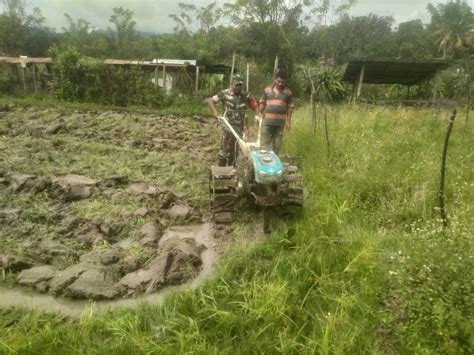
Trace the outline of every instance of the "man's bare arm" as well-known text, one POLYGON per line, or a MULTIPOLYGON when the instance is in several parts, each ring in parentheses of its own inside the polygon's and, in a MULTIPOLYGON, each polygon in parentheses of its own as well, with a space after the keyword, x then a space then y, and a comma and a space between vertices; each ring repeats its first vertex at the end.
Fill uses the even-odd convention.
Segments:
POLYGON ((288 107, 287 110, 287 116, 286 129, 289 130, 291 129, 291 121, 292 117, 293 107, 288 107))

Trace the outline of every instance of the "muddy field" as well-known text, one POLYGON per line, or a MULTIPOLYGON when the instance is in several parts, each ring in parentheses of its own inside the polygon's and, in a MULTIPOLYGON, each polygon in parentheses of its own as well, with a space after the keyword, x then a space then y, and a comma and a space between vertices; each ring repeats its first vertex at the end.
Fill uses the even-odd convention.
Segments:
POLYGON ((77 299, 109 299, 154 293, 169 286, 180 284, 192 279, 203 270, 202 253, 211 248, 215 255, 222 255, 229 246, 241 242, 234 226, 219 228, 206 224, 210 220, 207 208, 207 184, 208 168, 216 158, 219 138, 217 127, 204 116, 182 117, 112 111, 83 111, 60 108, 37 109, 9 105, 0 110, 0 268, 3 272, 1 284, 10 287, 20 285, 37 292, 77 299), (203 225, 207 225, 207 244, 195 237, 203 225), (191 233, 172 233, 173 228, 184 225, 191 226, 191 233))

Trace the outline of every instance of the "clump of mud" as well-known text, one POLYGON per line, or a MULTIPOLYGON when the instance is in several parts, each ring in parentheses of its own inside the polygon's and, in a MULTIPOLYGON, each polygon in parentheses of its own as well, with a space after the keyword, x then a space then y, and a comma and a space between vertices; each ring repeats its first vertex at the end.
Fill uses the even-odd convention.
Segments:
POLYGON ((196 226, 178 227, 164 232, 162 240, 153 247, 150 259, 144 262, 137 258, 126 254, 130 244, 118 243, 107 248, 98 248, 82 255, 77 263, 60 270, 50 265, 33 266, 26 260, 12 256, 0 256, 1 267, 14 271, 20 271, 17 277, 17 284, 34 289, 38 292, 67 297, 73 299, 83 299, 100 300, 154 293, 165 287, 182 284, 197 276, 202 269, 203 263, 201 256, 207 249, 212 247, 209 241, 212 237, 213 229, 207 226, 205 230, 205 236, 203 240, 201 224, 196 226))
MULTIPOLYGON (((160 241, 166 227, 158 220, 143 224, 138 232, 140 239, 134 241, 129 238, 117 240, 125 222, 110 225, 100 220, 87 220, 58 212, 59 220, 57 233, 53 239, 39 239, 23 243, 27 257, 5 254, 0 256, 0 268, 13 273, 19 272, 16 280, 19 285, 26 286, 39 292, 76 299, 90 299, 94 300, 109 299, 143 293, 149 294, 171 285, 181 284, 197 275, 202 264, 200 256, 205 246, 197 242, 191 237, 184 239, 177 237, 160 241), (140 248, 142 258, 134 257, 130 250, 140 248)), ((152 213, 159 211, 174 221, 186 222, 193 214, 193 208, 180 200, 178 196, 168 189, 161 189, 149 183, 131 182, 125 176, 115 176, 102 179, 98 179, 72 174, 40 178, 31 174, 7 174, 2 177, 8 193, 17 194, 28 191, 37 194, 46 192, 50 199, 57 200, 58 206, 89 198, 94 194, 108 193, 111 189, 135 196, 146 196, 154 198, 155 211, 144 207, 123 214, 123 218, 144 217, 152 213)), ((21 211, 2 209, 0 215, 4 219, 16 219, 21 211)))

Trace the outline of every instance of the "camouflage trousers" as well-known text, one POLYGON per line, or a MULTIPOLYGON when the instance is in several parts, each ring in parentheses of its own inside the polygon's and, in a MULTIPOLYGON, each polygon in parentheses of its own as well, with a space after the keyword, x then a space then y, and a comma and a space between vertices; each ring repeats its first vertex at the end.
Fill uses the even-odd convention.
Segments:
MULTIPOLYGON (((232 133, 225 127, 221 127, 221 145, 218 157, 219 157, 218 166, 226 166, 235 165, 238 154, 239 147, 236 139, 232 133)), ((243 122, 235 124, 237 123, 232 124, 232 126, 239 136, 242 136, 244 128, 243 122)))
POLYGON ((283 142, 284 125, 262 125, 262 135, 261 139, 264 147, 268 149, 272 149, 277 155, 282 146, 283 142))

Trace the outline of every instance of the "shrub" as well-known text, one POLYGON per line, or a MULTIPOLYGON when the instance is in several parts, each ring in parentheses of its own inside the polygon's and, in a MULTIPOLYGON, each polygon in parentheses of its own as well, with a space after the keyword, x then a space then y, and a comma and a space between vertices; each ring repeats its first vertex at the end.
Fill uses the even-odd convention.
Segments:
POLYGON ((0 93, 3 94, 10 94, 14 92, 16 81, 16 79, 11 70, 10 66, 6 63, 4 63, 0 62, 0 93))
POLYGON ((311 80, 313 81, 314 87, 321 101, 324 97, 322 96, 326 94, 326 99, 330 101, 341 101, 347 96, 342 81, 342 71, 338 68, 326 65, 319 65, 317 66, 300 66, 295 77, 297 78, 296 82, 299 83, 299 89, 308 93, 308 95, 311 91, 311 80))
POLYGON ((151 74, 136 66, 116 66, 106 65, 100 60, 82 56, 73 46, 61 51, 56 47, 52 49, 52 53, 56 60, 52 85, 52 90, 56 98, 69 101, 89 102, 122 106, 137 105, 155 107, 161 107, 169 104, 172 100, 166 97, 161 89, 151 82, 151 74))

